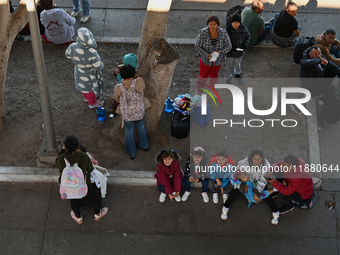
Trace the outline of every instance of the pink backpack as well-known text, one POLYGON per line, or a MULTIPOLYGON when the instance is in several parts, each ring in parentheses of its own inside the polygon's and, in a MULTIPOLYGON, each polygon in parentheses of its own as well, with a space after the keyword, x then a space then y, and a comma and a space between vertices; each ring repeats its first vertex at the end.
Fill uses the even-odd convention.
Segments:
POLYGON ((141 97, 135 89, 136 83, 136 79, 134 79, 131 84, 130 88, 126 90, 124 86, 121 84, 116 85, 121 89, 122 93, 120 97, 120 108, 122 116, 125 121, 135 121, 143 119, 145 111, 144 103, 142 98, 141 97))
POLYGON ((61 178, 60 189, 61 198, 64 199, 79 199, 85 197, 87 193, 88 189, 84 175, 82 170, 78 167, 78 163, 76 163, 72 166, 70 166, 70 163, 66 160, 68 159, 64 159, 65 161, 66 166, 63 170, 61 178))

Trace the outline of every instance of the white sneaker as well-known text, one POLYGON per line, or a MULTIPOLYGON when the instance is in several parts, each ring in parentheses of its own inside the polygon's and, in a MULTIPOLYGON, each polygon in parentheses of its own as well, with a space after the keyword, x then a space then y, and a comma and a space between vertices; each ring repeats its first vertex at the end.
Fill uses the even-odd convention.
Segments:
POLYGON ((98 221, 104 217, 108 212, 108 208, 107 207, 103 207, 105 208, 100 209, 100 213, 97 215, 98 214, 94 214, 94 220, 97 221, 98 221))
POLYGON ((190 196, 191 192, 187 191, 186 190, 182 197, 182 201, 187 201, 188 197, 190 196))
POLYGON ((229 208, 227 208, 223 206, 222 210, 221 219, 223 220, 227 220, 228 216, 228 214, 229 208))
POLYGON ((160 195, 159 200, 162 204, 164 202, 166 198, 166 194, 161 192, 160 195))
POLYGON ((87 16, 82 16, 80 20, 81 23, 86 23, 90 17, 91 15, 90 14, 87 16))
POLYGON ((206 204, 207 203, 209 202, 209 195, 208 197, 207 192, 203 192, 202 194, 203 200, 206 204))
POLYGON ((75 18, 75 17, 79 16, 77 15, 81 12, 81 8, 79 11, 75 11, 73 10, 71 14, 71 16, 75 18))
POLYGON ((279 218, 280 214, 278 213, 274 213, 273 211, 272 215, 273 219, 272 217, 271 224, 276 225, 278 224, 279 220, 279 218))
POLYGON ((228 198, 228 194, 223 194, 223 203, 225 203, 226 202, 228 198))
POLYGON ((180 201, 182 200, 180 195, 179 194, 176 198, 175 196, 175 200, 178 202, 182 202, 180 201))
POLYGON ((89 105, 89 109, 90 107, 91 109, 100 107, 104 105, 105 101, 100 101, 96 100, 96 103, 93 105, 89 105))
POLYGON ((213 193, 213 201, 216 205, 218 202, 218 193, 213 193))

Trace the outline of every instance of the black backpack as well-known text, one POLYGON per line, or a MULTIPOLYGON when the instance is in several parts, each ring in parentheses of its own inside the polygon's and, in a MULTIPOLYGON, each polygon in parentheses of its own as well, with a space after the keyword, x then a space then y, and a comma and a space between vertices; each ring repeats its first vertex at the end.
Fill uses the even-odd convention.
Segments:
POLYGON ((237 5, 231 8, 227 11, 226 22, 226 27, 228 27, 228 25, 231 21, 231 16, 236 13, 239 13, 237 14, 241 15, 241 13, 245 7, 241 5, 237 5))
POLYGON ((179 139, 185 138, 188 136, 190 128, 190 115, 185 115, 180 112, 174 109, 172 117, 171 130, 171 135, 179 139))
POLYGON ((326 102, 324 102, 322 109, 323 119, 325 122, 332 123, 334 124, 340 120, 340 91, 338 90, 336 90, 326 102))
POLYGON ((319 42, 316 42, 314 37, 303 37, 299 38, 295 45, 293 57, 294 61, 296 64, 300 64, 300 61, 303 57, 303 52, 314 44, 319 42))

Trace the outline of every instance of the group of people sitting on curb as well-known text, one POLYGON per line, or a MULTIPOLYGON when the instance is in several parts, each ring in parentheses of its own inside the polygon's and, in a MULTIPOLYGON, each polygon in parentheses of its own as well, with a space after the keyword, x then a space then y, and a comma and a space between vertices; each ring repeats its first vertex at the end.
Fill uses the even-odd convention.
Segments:
POLYGON ((303 209, 307 209, 312 207, 315 201, 315 191, 313 187, 313 180, 305 161, 293 155, 288 155, 282 160, 271 165, 265 157, 262 149, 253 149, 248 156, 236 163, 224 150, 214 155, 208 160, 205 150, 201 147, 195 147, 186 162, 186 168, 183 174, 180 165, 180 156, 175 150, 162 150, 156 156, 155 160, 157 164, 157 172, 155 176, 157 180, 157 187, 160 192, 159 201, 163 203, 168 195, 172 202, 174 198, 176 202, 186 201, 191 194, 191 183, 201 183, 202 187, 201 192, 204 203, 209 203, 208 189, 211 191, 214 203, 217 204, 221 195, 223 202, 221 220, 227 220, 229 210, 233 202, 238 198, 240 194, 244 194, 249 203, 248 207, 253 203, 258 204, 263 200, 269 207, 272 212, 272 218, 271 222, 274 226, 278 224, 280 215, 285 214, 294 209, 294 205, 298 205, 303 209), (278 208, 274 200, 277 195, 284 206, 278 208), (179 194, 184 190, 183 195, 179 194))

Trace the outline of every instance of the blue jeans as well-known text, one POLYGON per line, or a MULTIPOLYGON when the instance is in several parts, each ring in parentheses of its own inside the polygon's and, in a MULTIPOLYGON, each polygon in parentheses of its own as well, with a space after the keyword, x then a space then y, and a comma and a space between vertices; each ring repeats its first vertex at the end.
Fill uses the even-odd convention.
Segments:
POLYGON ((330 50, 330 54, 334 55, 336 59, 337 58, 340 58, 340 52, 339 48, 335 45, 331 45, 330 50))
POLYGON ((137 133, 138 131, 139 141, 138 146, 143 149, 147 149, 149 147, 148 144, 148 140, 146 134, 145 128, 142 120, 128 122, 124 120, 125 129, 126 145, 126 150, 130 157, 135 157, 136 151, 136 146, 133 133, 134 131, 134 125, 136 125, 137 133))
MULTIPOLYGON (((184 177, 186 178, 183 178, 182 183, 182 187, 186 189, 184 190, 190 192, 191 190, 191 182, 190 182, 188 177, 184 177)), ((205 192, 207 192, 208 184, 209 179, 203 179, 202 181, 201 179, 202 187, 202 193, 205 192)))
MULTIPOLYGON (((83 16, 88 16, 90 15, 91 1, 92 0, 82 0, 83 10, 83 16)), ((80 6, 80 0, 72 0, 73 2, 74 7, 73 10, 75 11, 79 11, 81 9, 80 6)))

